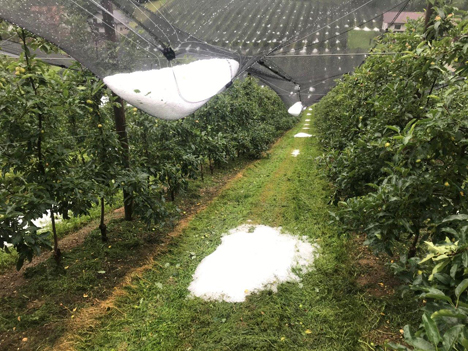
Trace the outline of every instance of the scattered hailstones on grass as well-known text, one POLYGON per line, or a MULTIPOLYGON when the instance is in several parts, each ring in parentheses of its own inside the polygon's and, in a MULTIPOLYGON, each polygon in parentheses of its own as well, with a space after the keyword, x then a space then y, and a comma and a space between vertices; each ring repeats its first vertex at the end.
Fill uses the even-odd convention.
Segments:
POLYGON ((317 255, 318 246, 308 242, 306 237, 301 238, 288 234, 282 234, 281 229, 260 225, 243 225, 232 230, 222 238, 222 243, 213 253, 202 260, 193 276, 193 280, 189 287, 192 296, 202 298, 206 300, 214 300, 230 302, 244 302, 247 295, 268 289, 276 292, 279 284, 285 282, 299 282, 300 278, 297 273, 303 274, 311 270, 311 266, 317 255))
POLYGON ((307 138, 312 137, 312 135, 305 133, 299 133, 294 136, 296 138, 307 138))

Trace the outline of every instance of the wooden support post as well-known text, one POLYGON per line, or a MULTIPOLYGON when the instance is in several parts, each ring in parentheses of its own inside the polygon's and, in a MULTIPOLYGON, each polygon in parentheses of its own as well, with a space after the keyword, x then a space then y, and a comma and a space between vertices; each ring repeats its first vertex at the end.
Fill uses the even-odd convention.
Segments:
MULTIPOLYGON (((130 169, 130 163, 128 137, 126 129, 125 102, 121 98, 114 94, 115 100, 120 106, 113 106, 116 131, 119 136, 119 140, 123 151, 123 164, 126 169, 130 169)), ((115 26, 114 19, 111 15, 113 12, 113 8, 112 3, 108 0, 102 0, 101 3, 105 10, 102 11, 105 34, 107 39, 112 42, 117 42, 117 37, 115 31, 115 26)), ((133 210, 133 197, 131 193, 124 191, 123 193, 124 201, 125 219, 129 221, 132 220, 133 210)), ((116 55, 114 51, 110 51, 110 55, 116 55)), ((117 58, 115 57, 109 57, 112 60, 117 58)))
POLYGON ((428 0, 428 3, 425 16, 425 32, 426 32, 430 24, 430 21, 434 10, 433 9, 433 5, 430 0, 428 0))

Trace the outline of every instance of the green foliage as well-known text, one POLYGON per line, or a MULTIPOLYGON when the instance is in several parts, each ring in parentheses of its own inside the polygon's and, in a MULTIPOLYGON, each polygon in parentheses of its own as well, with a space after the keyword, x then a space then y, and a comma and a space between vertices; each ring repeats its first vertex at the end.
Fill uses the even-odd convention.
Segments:
MULTIPOLYGON (((54 46, 17 27, 0 24, 0 35, 22 43, 24 51, 18 60, 5 58, 0 61, 0 150, 0 244, 12 243, 18 254, 18 267, 40 253, 42 248, 50 248, 51 233, 34 225, 34 221, 49 213, 59 214, 66 220, 70 215, 83 216, 99 203, 113 203, 118 192, 133 195, 134 213, 151 225, 163 225, 171 222, 177 214, 177 209, 171 203, 179 193, 186 191, 190 181, 204 176, 204 168, 209 167, 211 172, 240 156, 251 158, 263 157, 274 140, 298 121, 287 114, 280 100, 271 90, 260 87, 253 79, 237 82, 226 93, 212 99, 207 106, 186 119, 174 122, 160 121, 128 105, 126 108, 130 155, 129 165, 115 129, 114 106, 119 106, 101 81, 78 65, 65 70, 54 69, 34 57, 30 48, 47 52, 59 51, 54 46)), ((54 225, 51 232, 56 236, 54 225)))
POLYGON ((154 265, 132 281, 132 286, 126 289, 126 293, 115 301, 115 306, 100 320, 100 324, 77 332, 76 349, 81 350, 123 349, 136 350, 331 350, 359 350, 362 335, 375 328, 384 313, 395 317, 384 323, 393 328, 409 321, 408 304, 397 296, 377 298, 368 295, 355 285, 356 272, 349 244, 344 238, 336 238, 334 226, 329 225, 326 200, 330 188, 315 160, 320 152, 316 140, 292 137, 304 126, 297 126, 276 145, 268 159, 263 159, 249 167, 203 211, 196 215, 181 235, 168 245, 168 252, 155 258, 154 265), (224 233, 247 221, 280 227, 293 234, 306 236, 312 241, 317 240, 321 248, 312 272, 303 275, 300 283, 286 283, 279 286, 277 292, 265 291, 253 293, 242 303, 228 303, 221 301, 208 301, 198 298, 188 298, 188 287, 200 262, 218 246, 224 233), (293 149, 301 149, 301 155, 295 158, 290 155, 293 149))
POLYGON ((391 51, 394 55, 374 55, 352 75, 348 76, 315 108, 316 122, 321 132, 321 137, 327 151, 323 161, 336 187, 335 203, 340 202, 341 208, 335 216, 348 228, 359 228, 367 233, 369 242, 375 249, 391 251, 396 242, 404 240, 408 237, 440 238, 440 234, 432 225, 449 215, 466 209, 464 190, 467 173, 466 143, 468 129, 465 103, 468 93, 468 87, 462 75, 467 58, 465 33, 468 22, 462 21, 445 36, 433 41, 422 41, 423 35, 418 32, 418 26, 411 26, 406 33, 384 37, 376 50, 379 54, 391 51))
POLYGON ((150 182, 158 180, 166 191, 169 199, 173 200, 177 194, 185 190, 188 184, 188 180, 203 177, 204 167, 209 167, 212 173, 215 166, 220 167, 237 157, 244 156, 255 159, 263 156, 276 138, 297 123, 298 119, 287 114, 281 101, 271 90, 260 87, 253 79, 249 78, 241 82, 237 82, 225 93, 214 98, 204 107, 191 116, 179 121, 157 121, 152 117, 133 108, 128 108, 129 134, 130 141, 137 140, 141 142, 131 144, 131 158, 134 165, 146 173, 150 182))
MULTIPOLYGON (((468 216, 459 214, 445 218, 440 225, 440 229, 446 236, 445 240, 435 244, 430 241, 426 241, 427 253, 423 259, 415 258, 410 261, 408 265, 403 262, 393 264, 397 272, 403 272, 411 283, 411 289, 419 292, 420 296, 424 303, 423 324, 413 337, 409 327, 405 326, 405 341, 416 349, 429 350, 464 350, 468 344, 468 296, 466 291, 468 287, 468 216)), ((407 348, 391 344, 393 348, 399 350, 407 350, 407 348)))
MULTIPOLYGON (((450 6, 434 7, 434 14, 430 25, 424 34, 420 22, 411 23, 403 34, 389 34, 380 40, 373 55, 352 75, 347 76, 315 108, 316 122, 326 153, 321 159, 335 187, 333 202, 339 206, 333 214, 334 220, 347 232, 361 231, 367 235, 367 244, 377 251, 384 251, 391 255, 396 251, 407 250, 393 267, 414 291, 422 291, 421 297, 427 301, 421 326, 414 336, 405 327, 405 341, 416 350, 462 350, 467 334, 466 294, 462 294, 467 276, 465 225, 452 226, 453 220, 467 220, 462 213, 468 213, 468 203, 465 196, 468 173, 468 125, 467 116, 468 86, 466 79, 468 59, 467 13, 450 6), (415 256, 429 254, 423 261, 415 256)), ((399 350, 407 350, 402 346, 392 345, 399 350)))
POLYGON ((73 144, 69 141, 67 133, 63 133, 63 126, 68 124, 66 118, 68 109, 74 110, 66 94, 62 99, 56 99, 64 90, 77 90, 74 86, 59 76, 56 70, 52 70, 42 62, 34 59, 29 48, 50 50, 50 45, 18 28, 14 27, 11 31, 24 45, 24 51, 18 61, 6 59, 0 63, 3 88, 0 92, 0 108, 1 112, 0 127, 2 131, 0 138, 1 149, 0 162, 2 173, 0 188, 2 195, 2 203, 0 207, 2 240, 13 244, 19 255, 18 268, 25 259, 31 259, 34 254, 40 254, 40 247, 47 247, 47 233, 38 233, 38 228, 33 224, 33 220, 41 217, 48 211, 65 215, 70 211, 78 215, 86 212, 93 202, 87 190, 91 186, 88 179, 80 176, 82 168, 76 166, 73 156, 73 144))

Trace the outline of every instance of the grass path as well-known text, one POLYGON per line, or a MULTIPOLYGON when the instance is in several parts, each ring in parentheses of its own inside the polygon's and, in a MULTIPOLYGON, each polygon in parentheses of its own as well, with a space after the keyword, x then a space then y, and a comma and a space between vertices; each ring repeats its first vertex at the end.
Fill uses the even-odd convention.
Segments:
MULTIPOLYGON (((14 265, 4 272, 0 271, 0 293, 0 297, 13 295, 13 292, 23 285, 28 283, 24 276, 25 272, 29 269, 35 267, 43 262, 50 259, 53 255, 53 251, 44 251, 41 255, 33 257, 33 261, 29 262, 27 261, 19 271, 14 268, 14 265)), ((89 234, 98 227, 100 223, 100 219, 94 219, 78 230, 72 232, 72 234, 62 237, 59 241, 58 247, 63 251, 66 252, 81 245, 89 234)), ((112 211, 108 211, 106 218, 106 222, 124 217, 123 207, 112 211)))
MULTIPOLYGON (((181 212, 174 229, 171 225, 149 228, 141 221, 124 221, 119 210, 107 216, 109 242, 102 243, 96 222, 91 221, 83 228, 64 237, 62 244, 63 259, 58 267, 52 258, 47 259, 48 253, 20 272, 10 271, 0 275, 0 320, 0 350, 39 350, 50 349, 52 345, 59 345, 65 350, 69 349, 68 344, 61 342, 67 334, 86 326, 92 321, 94 316, 102 314, 102 307, 106 308, 121 290, 121 286, 128 285, 134 275, 151 267, 152 257, 165 251, 172 237, 177 236, 198 212, 202 211, 246 165, 253 162, 243 158, 232 161, 225 169, 217 169, 214 173, 205 175, 205 181, 197 180, 191 181, 188 191, 176 199, 176 205, 181 212)), ((83 223, 82 219, 73 221, 72 225, 83 223)), ((62 223, 69 228, 69 223, 62 223)))
POLYGON ((126 292, 96 323, 89 323, 89 327, 73 332, 65 344, 80 350, 324 350, 350 350, 371 349, 369 336, 384 324, 389 335, 397 331, 406 315, 405 306, 398 305, 398 299, 381 297, 377 298, 365 294, 364 290, 356 284, 356 277, 360 273, 350 252, 351 244, 335 235, 335 230, 328 223, 328 184, 315 164, 319 151, 314 138, 306 139, 292 137, 303 127, 302 122, 273 147, 270 158, 255 162, 211 203, 191 221, 178 237, 173 240, 164 254, 155 256, 150 268, 133 279, 126 292), (276 294, 267 291, 249 296, 245 303, 208 302, 189 298, 187 289, 197 265, 219 245, 222 234, 248 221, 255 223, 281 227, 293 234, 307 236, 321 246, 321 253, 315 264, 315 270, 305 275, 301 284, 281 284, 276 294), (295 148, 302 152, 296 159, 290 155, 295 148), (382 318, 383 311, 396 316, 382 318))

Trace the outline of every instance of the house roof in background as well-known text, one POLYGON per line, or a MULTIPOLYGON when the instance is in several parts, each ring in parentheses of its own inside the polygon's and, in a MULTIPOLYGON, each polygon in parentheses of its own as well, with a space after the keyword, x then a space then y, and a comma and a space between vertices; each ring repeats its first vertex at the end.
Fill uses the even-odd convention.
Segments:
POLYGON ((416 20, 424 16, 424 13, 420 12, 401 12, 399 15, 399 12, 386 12, 384 15, 384 23, 393 23, 391 22, 398 23, 405 23, 409 20, 408 19, 412 20, 416 20), (398 15, 397 19, 395 20, 394 20, 397 15, 398 15))

